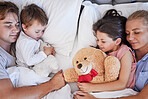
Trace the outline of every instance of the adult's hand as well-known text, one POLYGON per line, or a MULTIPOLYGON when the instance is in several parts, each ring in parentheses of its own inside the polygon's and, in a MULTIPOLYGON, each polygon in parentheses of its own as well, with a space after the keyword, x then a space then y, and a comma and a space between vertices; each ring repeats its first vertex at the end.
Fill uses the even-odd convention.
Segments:
POLYGON ((77 92, 75 96, 74 94, 74 99, 98 99, 93 96, 87 93, 81 92, 78 93, 77 92))
POLYGON ((63 71, 61 69, 59 72, 55 74, 53 78, 51 80, 52 85, 53 83, 54 89, 55 90, 57 90, 64 86, 65 86, 65 82, 63 74, 63 71))

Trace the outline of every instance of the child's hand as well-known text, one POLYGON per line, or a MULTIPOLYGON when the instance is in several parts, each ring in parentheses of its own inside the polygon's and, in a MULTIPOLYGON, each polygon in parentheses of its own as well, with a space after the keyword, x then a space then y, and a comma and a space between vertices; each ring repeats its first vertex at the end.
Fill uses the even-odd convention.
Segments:
MULTIPOLYGON (((98 98, 96 98, 95 97, 87 93, 79 92, 79 93, 76 93, 76 95, 75 94, 73 99, 98 99, 98 98)), ((100 99, 100 98, 99 99, 100 99)))
POLYGON ((54 49, 53 47, 48 47, 44 46, 44 52, 47 56, 52 54, 52 53, 54 49))
POLYGON ((54 56, 55 56, 55 51, 53 47, 51 54, 54 56))
POLYGON ((78 81, 77 85, 80 90, 84 92, 92 92, 94 90, 90 87, 93 87, 93 84, 91 83, 79 83, 78 81))

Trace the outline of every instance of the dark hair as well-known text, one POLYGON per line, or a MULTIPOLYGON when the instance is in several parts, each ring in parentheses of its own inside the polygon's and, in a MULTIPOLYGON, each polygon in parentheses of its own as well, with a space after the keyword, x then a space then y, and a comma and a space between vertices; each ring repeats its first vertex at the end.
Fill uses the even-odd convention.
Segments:
POLYGON ((46 25, 48 23, 48 19, 45 13, 42 8, 41 8, 38 6, 34 4, 30 4, 30 5, 23 7, 25 8, 21 11, 20 20, 21 18, 21 23, 26 25, 26 27, 31 26, 34 20, 35 20, 39 21, 42 25, 46 25))
POLYGON ((97 21, 93 26, 93 30, 96 32, 98 31, 108 34, 108 36, 112 38, 114 40, 118 39, 116 38, 121 38, 121 44, 123 43, 128 44, 128 42, 126 40, 125 26, 127 18, 123 16, 121 16, 115 9, 111 9, 107 11, 103 18, 97 21))
POLYGON ((19 10, 17 6, 13 3, 11 2, 4 1, 0 2, 0 20, 6 19, 5 18, 8 13, 15 13, 18 17, 19 11, 19 10))

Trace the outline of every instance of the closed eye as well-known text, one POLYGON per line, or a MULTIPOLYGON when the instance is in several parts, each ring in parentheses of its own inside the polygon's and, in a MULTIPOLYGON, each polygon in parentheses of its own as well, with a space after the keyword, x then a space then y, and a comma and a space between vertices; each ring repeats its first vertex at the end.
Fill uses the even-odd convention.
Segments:
POLYGON ((39 33, 39 31, 35 31, 35 33, 39 33))
POLYGON ((104 41, 102 41, 102 43, 107 43, 104 41))
POLYGON ((135 34, 139 34, 141 32, 134 32, 135 34))

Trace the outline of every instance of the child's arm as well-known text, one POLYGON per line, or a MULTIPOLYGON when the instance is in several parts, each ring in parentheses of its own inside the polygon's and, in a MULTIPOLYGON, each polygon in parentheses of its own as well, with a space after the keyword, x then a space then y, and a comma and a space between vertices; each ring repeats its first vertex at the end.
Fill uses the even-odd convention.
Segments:
POLYGON ((31 66, 39 63, 45 59, 46 57, 47 59, 47 55, 42 51, 39 51, 39 47, 37 42, 36 44, 36 41, 30 40, 31 41, 27 40, 23 40, 25 41, 21 41, 17 47, 19 52, 20 52, 20 56, 21 55, 23 59, 22 60, 29 66, 31 66))
POLYGON ((81 88, 79 89, 85 92, 92 92, 107 91, 120 90, 126 88, 129 78, 130 72, 131 72, 131 68, 133 60, 133 57, 130 51, 128 51, 122 58, 120 62, 121 62, 121 67, 119 77, 120 78, 116 81, 111 82, 107 83, 98 84, 86 83, 78 83, 78 87, 81 88))

